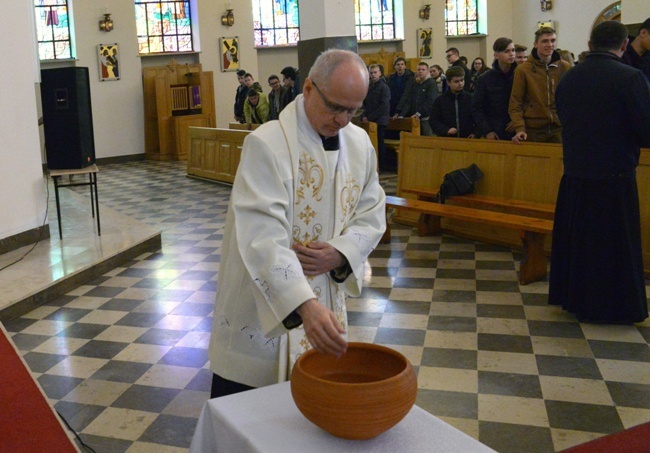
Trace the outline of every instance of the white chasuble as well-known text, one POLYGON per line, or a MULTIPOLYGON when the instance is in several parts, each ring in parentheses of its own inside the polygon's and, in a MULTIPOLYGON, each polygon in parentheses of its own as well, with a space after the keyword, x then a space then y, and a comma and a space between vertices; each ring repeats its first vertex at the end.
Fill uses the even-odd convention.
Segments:
MULTIPOLYGON (((312 242, 324 242, 340 235, 359 200, 361 186, 347 170, 345 155, 345 144, 341 144, 339 151, 323 151, 303 146, 289 134, 285 134, 294 166, 294 209, 292 225, 292 241, 306 246, 312 242)), ((339 285, 327 274, 306 277, 319 303, 333 311, 342 327, 347 331, 347 317, 344 292, 339 289, 339 285)), ((295 361, 305 352, 312 348, 302 325, 291 330, 281 343, 279 374, 279 381, 288 380, 295 361)))
POLYGON ((280 120, 266 123, 247 136, 234 185, 225 227, 209 356, 212 371, 226 379, 256 387, 288 380, 294 361, 310 347, 302 327, 288 331, 281 322, 305 301, 314 298, 333 311, 343 327, 347 328, 345 295, 359 296, 361 289, 365 261, 385 231, 384 193, 378 181, 375 153, 365 132, 351 124, 339 131, 340 151, 325 151, 320 138, 309 122, 304 111, 303 98, 300 96, 280 113, 280 120), (296 242, 306 245, 315 241, 328 242, 346 257, 353 272, 339 284, 327 274, 311 277, 305 276, 292 246, 296 242))

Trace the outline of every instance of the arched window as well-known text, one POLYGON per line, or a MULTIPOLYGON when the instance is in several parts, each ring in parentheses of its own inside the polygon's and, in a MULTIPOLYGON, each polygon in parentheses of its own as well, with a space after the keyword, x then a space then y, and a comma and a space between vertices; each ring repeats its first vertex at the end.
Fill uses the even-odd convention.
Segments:
POLYGON ((396 31, 395 6, 395 0, 355 0, 355 24, 357 38, 359 41, 388 40, 397 38, 396 31))
POLYGON ((190 2, 183 0, 135 0, 135 11, 139 54, 147 54, 171 52, 188 52, 193 51, 192 28, 190 2))
POLYGON ((299 39, 299 13, 298 0, 252 0, 253 9, 254 31, 254 43, 256 47, 292 45, 296 44, 299 39))
POLYGON ((47 60, 68 59, 73 58, 73 54, 71 41, 70 22, 68 4, 68 0, 34 0, 39 56, 39 60, 47 60))
POLYGON ((446 0, 445 19, 447 36, 459 36, 470 35, 479 33, 478 8, 478 0, 446 0))

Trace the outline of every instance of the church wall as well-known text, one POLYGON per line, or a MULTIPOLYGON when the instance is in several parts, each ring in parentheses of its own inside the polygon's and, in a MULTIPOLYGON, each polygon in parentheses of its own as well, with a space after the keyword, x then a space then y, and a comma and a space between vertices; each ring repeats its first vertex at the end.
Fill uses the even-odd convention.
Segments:
POLYGON ((4 71, 0 75, 0 139, 0 239, 4 238, 36 228, 43 224, 46 206, 46 189, 45 180, 42 174, 35 87, 38 76, 35 41, 31 16, 32 10, 29 3, 22 0, 3 0, 3 8, 8 19, 0 29, 0 42, 13 44, 3 46, 4 71))
MULTIPOLYGON (((143 105, 141 72, 143 66, 162 65, 173 59, 183 62, 201 62, 205 71, 214 71, 218 127, 226 127, 232 116, 233 95, 238 82, 233 72, 220 72, 219 37, 239 36, 241 67, 254 74, 268 92, 266 77, 287 65, 297 66, 297 51, 295 47, 258 50, 253 47, 251 0, 233 2, 236 20, 233 27, 222 26, 219 19, 225 10, 225 2, 199 0, 194 15, 200 16, 198 40, 200 52, 186 56, 138 57, 133 5, 132 0, 113 0, 108 8, 113 17, 116 29, 109 33, 99 31, 97 23, 104 12, 104 5, 73 0, 78 61, 43 65, 50 68, 65 65, 86 66, 90 68, 96 151, 98 159, 144 153, 143 105), (99 82, 96 46, 101 43, 117 43, 120 47, 120 81, 99 82)), ((0 30, 0 42, 12 44, 4 47, 4 61, 11 62, 12 70, 0 74, 0 85, 4 101, 0 106, 0 239, 40 226, 45 212, 45 186, 41 171, 42 164, 40 131, 36 123, 40 111, 34 58, 36 54, 34 48, 29 3, 22 0, 7 0, 5 6, 11 18, 0 30)), ((362 52, 374 52, 383 47, 391 51, 403 49, 410 58, 416 56, 416 28, 433 28, 432 57, 428 62, 445 65, 444 51, 452 45, 458 47, 470 60, 477 56, 490 57, 492 41, 501 35, 532 46, 533 34, 537 21, 551 19, 555 21, 559 36, 559 46, 577 53, 586 48, 589 31, 597 14, 610 4, 612 0, 555 0, 551 11, 541 13, 538 1, 524 2, 513 0, 487 0, 488 22, 487 37, 447 40, 444 36, 444 0, 430 0, 432 11, 430 19, 425 21, 417 17, 422 1, 404 0, 405 41, 359 45, 362 52)), ((627 23, 639 22, 650 16, 650 4, 645 0, 623 0, 623 21, 627 23)))

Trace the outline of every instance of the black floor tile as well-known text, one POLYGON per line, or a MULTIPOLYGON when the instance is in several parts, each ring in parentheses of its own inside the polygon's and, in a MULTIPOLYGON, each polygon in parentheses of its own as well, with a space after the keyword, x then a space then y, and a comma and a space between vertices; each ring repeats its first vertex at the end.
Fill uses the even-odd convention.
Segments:
POLYGON ((441 269, 440 268, 436 270, 436 278, 443 279, 465 279, 472 280, 476 278, 476 271, 473 269, 449 269, 445 268, 441 269))
POLYGON ((26 328, 38 321, 36 319, 20 318, 16 318, 14 319, 1 321, 3 325, 8 332, 20 332, 26 328))
POLYGON ((137 385, 132 385, 110 405, 112 407, 123 408, 150 412, 161 413, 167 406, 181 391, 176 389, 137 385))
POLYGON ((128 343, 97 340, 91 340, 83 346, 79 348, 73 353, 71 355, 75 356, 96 358, 105 359, 111 359, 128 346, 128 343))
POLYGON ((138 440, 141 442, 151 442, 159 444, 184 448, 189 448, 198 419, 161 414, 156 419, 147 429, 138 440))
POLYGON ((476 269, 485 270, 515 270, 515 266, 514 261, 500 261, 480 260, 476 260, 476 269))
POLYGON ((197 374, 188 384, 185 388, 186 390, 190 390, 207 392, 211 392, 211 387, 213 375, 212 371, 208 369, 201 369, 197 374))
POLYGON ((510 373, 484 371, 478 370, 478 386, 480 394, 487 394, 522 397, 529 398, 543 398, 540 381, 538 375, 530 375, 510 373))
POLYGON ((23 351, 30 351, 51 338, 50 336, 43 335, 39 335, 25 334, 19 333, 12 336, 11 339, 15 345, 18 350, 23 351))
POLYGON ((80 432, 87 426, 100 414, 107 408, 103 406, 75 403, 76 402, 58 401, 54 406, 55 410, 62 416, 75 431, 80 432))
POLYGON ((474 393, 470 393, 424 389, 419 389, 415 405, 439 417, 447 417, 462 418, 476 420, 478 419, 478 395, 474 393))
POLYGON ((110 300, 98 308, 101 310, 124 311, 129 311, 129 312, 133 310, 142 304, 142 300, 117 298, 115 298, 110 300))
POLYGON ((429 316, 429 319, 427 327, 428 330, 450 331, 461 332, 476 332, 477 326, 477 321, 475 317, 447 316, 429 316))
POLYGON ((554 337, 561 338, 584 339, 584 335, 579 323, 575 322, 563 322, 541 321, 536 321, 528 320, 528 326, 531 336, 554 337))
POLYGON ((353 326, 378 327, 380 323, 384 313, 362 312, 348 311, 348 325, 353 326))
POLYGON ((589 344, 595 357, 601 359, 624 360, 639 362, 650 362, 650 349, 646 343, 636 343, 613 341, 607 341, 589 340, 589 344))
POLYGON ((483 304, 477 304, 477 317, 512 319, 525 319, 525 313, 523 307, 519 306, 509 305, 483 304))
POLYGON ((418 268, 437 268, 437 259, 424 259, 406 258, 401 260, 401 267, 418 268))
POLYGON ((92 379, 126 383, 133 383, 139 379, 143 374, 151 368, 152 364, 111 360, 90 377, 92 379))
POLYGON ((378 328, 374 339, 374 343, 385 344, 420 346, 424 345, 425 331, 421 330, 390 328, 383 328, 378 328))
POLYGON ((433 290, 432 301, 437 302, 449 302, 472 303, 476 302, 476 291, 449 290, 433 290))
POLYGON ((126 440, 91 435, 83 433, 80 436, 85 443, 97 452, 124 453, 130 448, 133 442, 126 440))
POLYGON ((88 314, 92 312, 92 310, 88 309, 71 308, 63 307, 50 314, 43 319, 48 320, 53 320, 63 322, 75 322, 79 320, 88 314))
POLYGON ((614 402, 618 406, 631 407, 645 409, 650 409, 650 385, 620 382, 616 382, 606 381, 607 387, 614 402))
POLYGON ((29 352, 23 356, 23 358, 29 367, 30 370, 37 373, 43 373, 47 371, 54 366, 63 360, 67 358, 67 355, 61 354, 50 354, 35 352, 29 352))
POLYGON ((139 312, 135 313, 130 313, 126 315, 116 322, 115 325, 137 327, 152 327, 162 319, 166 316, 164 314, 156 313, 142 313, 139 312))
POLYGON ((400 277, 396 277, 393 283, 393 288, 407 288, 428 289, 432 289, 434 284, 434 278, 420 278, 400 277))
POLYGON ((538 368, 540 375, 556 376, 577 378, 590 379, 603 379, 595 360, 588 358, 537 355, 536 359, 538 368))
POLYGON ((54 399, 58 400, 66 396, 71 391, 81 383, 85 379, 63 376, 43 374, 36 379, 48 398, 54 399))
POLYGON ((475 252, 447 251, 440 251, 438 259, 443 260, 475 260, 475 252))
MULTIPOLYGON (((185 331, 162 329, 150 329, 139 337, 135 342, 136 343, 153 344, 158 345, 173 346, 182 338, 186 335, 185 331)), ((211 318, 210 320, 210 327, 211 325, 211 318)))
POLYGON ((83 295, 89 297, 103 297, 114 298, 127 288, 119 287, 97 286, 83 295))
POLYGON ((161 364, 186 367, 199 368, 203 367, 208 361, 207 349, 184 347, 173 347, 160 359, 158 363, 161 364))
POLYGON ((547 400, 545 403, 549 419, 549 423, 552 428, 556 428, 568 430, 574 430, 608 434, 623 430, 624 428, 617 411, 615 407, 600 405, 547 400))
POLYGON ((486 351, 517 352, 515 353, 533 353, 532 344, 530 337, 517 335, 505 335, 478 333, 478 349, 486 351))
POLYGON ((432 348, 425 347, 423 353, 420 366, 425 366, 447 368, 468 369, 475 370, 477 367, 477 351, 469 350, 452 349, 432 348))
POLYGON ((180 304, 174 309, 169 313, 172 315, 193 316, 198 317, 204 317, 210 315, 214 310, 214 304, 196 303, 185 302, 180 304))
POLYGON ((519 292, 519 283, 515 281, 508 281, 486 280, 476 280, 476 290, 479 291, 511 292, 519 292))
POLYGON ((428 315, 430 311, 430 303, 426 302, 408 301, 399 301, 387 300, 384 311, 386 313, 414 314, 423 314, 428 315))
POLYGON ((108 325, 93 324, 83 323, 75 323, 70 326, 57 334, 56 337, 68 337, 73 338, 92 339, 94 338, 109 327, 108 325))
POLYGON ((483 421, 479 421, 479 441, 490 447, 500 453, 552 453, 555 451, 552 439, 550 428, 483 421))
POLYGON ((521 296, 523 305, 528 306, 543 306, 548 305, 548 294, 528 293, 522 293, 521 296))

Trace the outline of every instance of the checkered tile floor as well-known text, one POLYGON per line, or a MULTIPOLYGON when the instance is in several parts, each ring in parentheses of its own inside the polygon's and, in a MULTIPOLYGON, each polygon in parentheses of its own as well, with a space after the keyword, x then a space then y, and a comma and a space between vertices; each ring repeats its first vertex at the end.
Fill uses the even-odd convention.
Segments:
MULTIPOLYGON (((630 327, 582 324, 561 309, 547 305, 547 282, 521 286, 517 282, 518 252, 452 237, 418 237, 413 229, 394 224, 392 244, 380 245, 368 261, 363 296, 348 301, 351 340, 381 343, 403 352, 418 370, 418 405, 500 452, 553 452, 650 420, 650 321, 630 327)), ((184 163, 138 162, 102 166, 101 203, 163 230, 163 250, 143 255, 5 325, 53 405, 97 452, 166 452, 187 451, 200 410, 208 395, 211 377, 207 354, 224 222, 230 191, 228 187, 186 178, 184 163)), ((386 191, 394 193, 396 176, 381 175, 386 191)))

